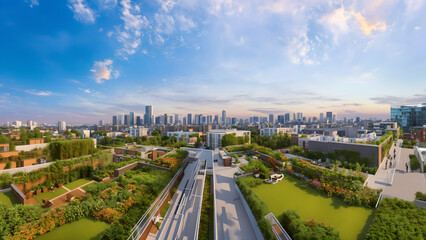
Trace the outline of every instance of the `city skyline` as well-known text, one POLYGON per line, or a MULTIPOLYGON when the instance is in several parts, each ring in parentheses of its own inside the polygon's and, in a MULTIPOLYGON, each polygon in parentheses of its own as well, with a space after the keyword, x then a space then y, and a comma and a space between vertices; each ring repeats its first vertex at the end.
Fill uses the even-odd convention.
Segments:
POLYGON ((109 117, 120 112, 144 112, 145 105, 155 105, 155 112, 184 115, 188 113, 219 114, 222 109, 236 117, 301 112, 308 116, 317 116, 320 112, 333 111, 339 118, 372 117, 383 119, 389 118, 391 104, 426 103, 423 68, 426 49, 422 46, 425 33, 426 19, 422 14, 426 7, 422 1, 385 2, 381 1, 316 2, 268 1, 255 2, 235 1, 209 1, 203 4, 192 1, 64 1, 22 0, 3 3, 0 9, 0 30, 5 37, 0 40, 0 122, 31 119, 40 122, 65 120, 72 123, 95 122, 101 119, 111 121, 109 117))

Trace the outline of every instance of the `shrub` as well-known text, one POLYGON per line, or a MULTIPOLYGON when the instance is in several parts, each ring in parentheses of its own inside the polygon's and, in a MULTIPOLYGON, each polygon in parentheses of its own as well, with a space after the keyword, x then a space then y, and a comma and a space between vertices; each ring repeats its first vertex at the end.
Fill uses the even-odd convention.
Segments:
POLYGON ((375 213, 373 221, 368 230, 366 237, 366 239, 426 239, 426 208, 418 208, 411 202, 400 200, 396 198, 385 198, 380 203, 375 213))
POLYGON ((418 192, 416 192, 415 197, 415 199, 423 201, 426 201, 426 193, 418 192))
POLYGON ((409 155, 410 161, 410 169, 412 170, 416 170, 420 168, 420 164, 416 156, 417 155, 411 154, 409 155))
POLYGON ((318 223, 316 219, 307 220, 306 222, 301 220, 299 215, 293 210, 288 210, 278 217, 278 219, 281 224, 285 229, 290 236, 295 240, 301 240, 310 239, 315 240, 330 239, 340 239, 339 233, 330 226, 328 226, 324 223, 318 223))

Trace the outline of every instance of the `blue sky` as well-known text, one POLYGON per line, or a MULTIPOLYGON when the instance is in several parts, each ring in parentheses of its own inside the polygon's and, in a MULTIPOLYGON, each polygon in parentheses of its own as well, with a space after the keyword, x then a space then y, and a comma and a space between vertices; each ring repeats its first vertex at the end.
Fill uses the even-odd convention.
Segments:
POLYGON ((74 123, 93 122, 101 119, 111 121, 109 116, 132 111, 142 113, 145 105, 154 105, 154 113, 193 113, 218 114, 225 108, 230 116, 247 116, 291 112, 303 112, 308 116, 317 116, 320 112, 333 111, 339 118, 359 116, 388 117, 390 104, 404 104, 426 102, 426 46, 426 4, 421 0, 404 0, 325 1, 309 0, 294 1, 286 0, 164 0, 139 1, 133 0, 54 0, 16 0, 0 2, 0 122, 29 119, 41 122, 52 122, 63 120, 74 123))

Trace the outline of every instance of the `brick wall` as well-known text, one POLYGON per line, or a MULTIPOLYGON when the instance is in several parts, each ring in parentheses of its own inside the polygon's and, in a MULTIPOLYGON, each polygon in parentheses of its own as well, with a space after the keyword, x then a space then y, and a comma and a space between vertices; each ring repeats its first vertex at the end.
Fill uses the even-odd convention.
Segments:
POLYGON ((41 144, 44 143, 44 139, 42 138, 37 138, 35 139, 30 139, 29 141, 29 145, 37 144, 41 144))
MULTIPOLYGON (((6 167, 6 163, 0 163, 0 170, 4 170, 6 167)), ((14 161, 9 162, 11 163, 11 165, 10 169, 15 168, 16 168, 16 162, 14 161)))
POLYGON ((21 162, 20 167, 24 167, 29 166, 36 164, 37 164, 37 158, 33 158, 31 159, 21 160, 21 162))
POLYGON ((19 152, 17 151, 10 151, 8 152, 2 152, 0 153, 0 157, 4 157, 17 156, 19 155, 19 152))

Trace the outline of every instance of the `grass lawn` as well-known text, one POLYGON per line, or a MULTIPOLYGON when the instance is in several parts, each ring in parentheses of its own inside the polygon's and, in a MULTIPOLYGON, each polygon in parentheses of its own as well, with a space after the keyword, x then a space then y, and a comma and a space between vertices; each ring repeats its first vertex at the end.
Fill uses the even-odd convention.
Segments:
POLYGON ((160 215, 164 218, 165 217, 170 206, 170 203, 167 202, 166 205, 165 205, 160 213, 160 215))
POLYGON ((16 197, 13 193, 12 191, 8 191, 10 192, 1 193, 0 196, 0 202, 4 204, 9 207, 13 207, 14 204, 20 204, 19 200, 16 197))
POLYGON ((92 179, 86 178, 82 179, 79 179, 70 183, 63 185, 67 188, 71 190, 75 189, 91 181, 92 181, 92 179))
POLYGON ((87 187, 97 183, 98 182, 94 182, 92 183, 91 183, 81 188, 84 190, 87 191, 87 187))
POLYGON ((54 192, 50 192, 50 191, 36 195, 34 195, 34 197, 37 201, 38 203, 42 204, 42 200, 47 198, 48 199, 50 200, 67 192, 64 188, 56 188, 54 192))
POLYGON ((331 226, 340 233, 341 238, 345 240, 359 239, 363 239, 373 218, 373 210, 363 207, 348 206, 340 199, 333 197, 329 197, 311 188, 307 185, 289 176, 285 176, 284 180, 276 184, 264 184, 257 186, 253 189, 258 196, 262 199, 273 213, 277 217, 287 210, 294 209, 301 217, 301 219, 306 220, 314 218, 331 226))
POLYGON ((58 239, 65 240, 72 240, 76 239, 83 240, 93 240, 102 238, 102 234, 108 227, 109 229, 109 224, 105 222, 99 221, 92 218, 83 218, 83 219, 70 223, 66 224, 55 229, 35 239, 42 240, 58 239))

